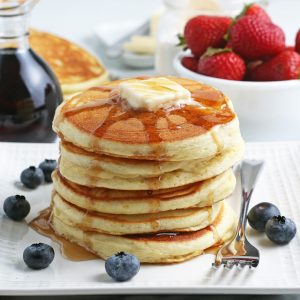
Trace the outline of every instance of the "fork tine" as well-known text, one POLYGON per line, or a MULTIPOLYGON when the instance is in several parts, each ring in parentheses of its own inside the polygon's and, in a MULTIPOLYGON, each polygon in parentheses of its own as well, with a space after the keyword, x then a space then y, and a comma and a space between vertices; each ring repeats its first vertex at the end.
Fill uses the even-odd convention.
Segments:
POLYGON ((224 266, 226 269, 231 269, 238 263, 234 260, 223 260, 224 266))
POLYGON ((242 260, 240 260, 238 264, 238 266, 240 269, 244 269, 245 266, 251 266, 251 262, 242 260))
POLYGON ((212 267, 215 269, 220 269, 218 268, 222 265, 217 265, 216 263, 212 263, 212 267))

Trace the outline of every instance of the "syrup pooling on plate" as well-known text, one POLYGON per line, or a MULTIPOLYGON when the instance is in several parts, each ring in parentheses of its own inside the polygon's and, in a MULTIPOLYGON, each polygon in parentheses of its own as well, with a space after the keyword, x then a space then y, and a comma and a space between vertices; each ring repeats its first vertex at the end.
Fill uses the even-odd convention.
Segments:
POLYGON ((82 247, 69 241, 63 237, 56 234, 51 225, 51 218, 52 208, 50 207, 40 212, 36 218, 32 220, 29 224, 30 227, 39 233, 49 238, 60 245, 60 249, 63 256, 68 259, 74 261, 83 261, 95 259, 99 259, 96 255, 82 247))
POLYGON ((199 106, 189 105, 176 106, 169 109, 160 109, 155 112, 128 109, 123 100, 118 96, 117 89, 114 89, 109 92, 102 88, 97 88, 87 91, 91 96, 89 100, 89 94, 85 94, 84 99, 80 97, 76 97, 63 107, 63 112, 65 117, 81 129, 95 136, 116 141, 129 143, 156 143, 172 141, 180 139, 183 135, 187 137, 195 136, 205 132, 217 125, 221 125, 232 121, 235 117, 235 115, 227 103, 225 96, 220 92, 211 88, 204 86, 200 89, 198 85, 186 84, 184 87, 191 91, 193 100, 199 103, 199 106), (84 125, 82 120, 85 120, 84 125))

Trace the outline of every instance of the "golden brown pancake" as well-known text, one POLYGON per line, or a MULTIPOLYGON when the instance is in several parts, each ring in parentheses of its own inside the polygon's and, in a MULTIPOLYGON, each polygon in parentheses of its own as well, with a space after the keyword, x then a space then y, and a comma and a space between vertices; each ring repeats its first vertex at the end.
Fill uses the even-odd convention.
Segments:
MULTIPOLYGON (((88 169, 95 168, 101 168, 102 170, 117 174, 121 174, 125 177, 134 177, 138 176, 153 177, 161 175, 165 173, 180 169, 188 169, 201 161, 205 162, 207 159, 184 161, 158 161, 130 159, 126 158, 110 156, 85 150, 74 145, 68 142, 60 142, 60 153, 61 157, 67 157, 68 160, 72 162, 88 169)), ((208 160, 213 158, 211 156, 208 160)))
POLYGON ((222 200, 212 206, 200 208, 188 208, 148 214, 106 214, 85 210, 75 205, 70 203, 64 199, 57 193, 55 193, 52 198, 52 213, 59 216, 59 218, 68 225, 80 228, 87 231, 93 231, 110 234, 117 235, 140 234, 171 231, 174 230, 179 232, 196 231, 206 227, 212 224, 217 216, 222 206, 222 200))
POLYGON ((74 97, 69 101, 60 106, 56 113, 53 126, 55 131, 66 141, 70 142, 77 146, 93 152, 103 153, 113 156, 127 157, 139 159, 177 161, 207 158, 235 145, 237 139, 240 139, 239 125, 235 114, 232 109, 230 100, 219 91, 195 81, 181 78, 171 77, 168 78, 178 83, 191 92, 193 98, 201 107, 190 105, 186 105, 182 107, 174 107, 170 110, 160 109, 156 112, 130 109, 118 95, 118 86, 121 81, 116 81, 98 88, 94 88, 74 97))
POLYGON ((217 202, 226 198, 233 192, 236 180, 231 168, 225 172, 215 177, 208 180, 174 188, 159 190, 135 191, 116 190, 103 188, 90 188, 85 186, 79 185, 67 180, 57 171, 53 172, 52 176, 54 189, 58 193, 69 202, 83 209, 111 214, 135 214, 156 213, 162 211, 166 211, 191 207, 201 207, 210 206, 217 202))
POLYGON ((31 30, 29 39, 32 49, 46 61, 51 67, 55 73, 62 87, 63 93, 75 93, 91 87, 108 81, 108 74, 107 72, 99 60, 82 48, 71 42, 55 35, 45 32, 35 30, 31 30))
POLYGON ((63 236, 69 240, 83 246, 104 259, 118 252, 124 251, 136 255, 142 263, 167 263, 180 262, 202 254, 204 250, 215 245, 217 243, 219 244, 231 238, 233 234, 233 229, 236 223, 236 217, 234 211, 224 202, 218 216, 214 221, 212 225, 198 231, 184 232, 168 232, 156 234, 142 234, 117 236, 91 231, 85 231, 75 226, 71 226, 67 224, 57 215, 53 215, 51 222, 53 228, 57 234, 63 236))
POLYGON ((167 189, 205 180, 218 175, 229 169, 242 158, 244 151, 244 143, 242 141, 230 150, 224 152, 217 155, 213 158, 207 161, 201 161, 198 163, 190 164, 187 169, 180 169, 164 173, 158 176, 153 175, 153 176, 126 175, 109 172, 97 167, 89 168, 85 166, 81 166, 69 160, 64 156, 60 156, 59 166, 60 172, 64 177, 73 182, 82 185, 92 187, 102 187, 111 189, 130 190, 152 190, 167 189))

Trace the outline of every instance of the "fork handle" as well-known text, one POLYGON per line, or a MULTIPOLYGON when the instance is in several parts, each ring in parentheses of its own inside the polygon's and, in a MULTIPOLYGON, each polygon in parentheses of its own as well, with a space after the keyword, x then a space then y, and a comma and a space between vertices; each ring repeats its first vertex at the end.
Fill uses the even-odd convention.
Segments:
POLYGON ((250 201, 251 197, 259 175, 262 169, 263 165, 263 161, 255 160, 243 160, 240 168, 240 172, 242 192, 242 202, 240 215, 237 230, 236 237, 236 241, 245 240, 245 232, 247 221, 247 214, 250 201))

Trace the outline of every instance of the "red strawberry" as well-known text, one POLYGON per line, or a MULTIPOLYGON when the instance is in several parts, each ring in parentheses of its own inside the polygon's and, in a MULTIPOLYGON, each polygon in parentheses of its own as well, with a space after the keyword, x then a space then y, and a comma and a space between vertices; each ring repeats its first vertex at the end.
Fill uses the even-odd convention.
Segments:
POLYGON ((239 18, 246 15, 247 16, 254 16, 260 19, 261 21, 273 23, 270 17, 262 7, 255 3, 253 3, 251 4, 245 5, 244 10, 243 8, 242 12, 236 17, 239 18))
POLYGON ((197 72, 198 60, 198 59, 192 56, 186 56, 182 58, 181 62, 184 67, 194 72, 197 72))
POLYGON ((280 28, 274 24, 261 21, 257 18, 252 16, 245 16, 237 20, 236 24, 232 28, 230 34, 230 38, 232 47, 234 51, 240 55, 245 59, 252 60, 274 55, 284 50, 285 48, 285 37, 284 33, 281 28, 280 28))
POLYGON ((224 36, 226 33, 231 22, 231 19, 227 17, 211 16, 199 15, 189 20, 186 25, 184 31, 184 39, 188 47, 196 57, 200 57, 207 49, 209 47, 223 47, 225 44, 224 36))
POLYGON ((237 54, 233 53, 230 49, 213 49, 209 48, 205 54, 200 58, 198 65, 198 73, 209 76, 214 77, 232 80, 242 80, 245 74, 246 68, 245 64, 242 58, 240 58, 237 54))
POLYGON ((276 56, 271 59, 258 66, 252 70, 251 74, 249 74, 250 80, 257 81, 275 81, 295 79, 300 79, 300 55, 294 51, 286 50, 276 55, 276 56))
POLYGON ((296 37, 295 48, 298 53, 300 53, 300 28, 299 31, 297 33, 296 37))

